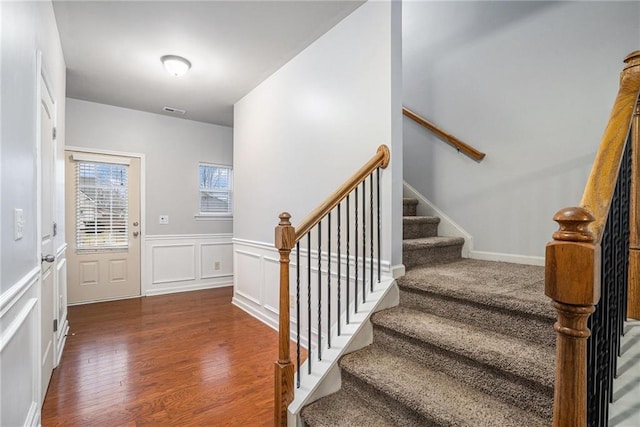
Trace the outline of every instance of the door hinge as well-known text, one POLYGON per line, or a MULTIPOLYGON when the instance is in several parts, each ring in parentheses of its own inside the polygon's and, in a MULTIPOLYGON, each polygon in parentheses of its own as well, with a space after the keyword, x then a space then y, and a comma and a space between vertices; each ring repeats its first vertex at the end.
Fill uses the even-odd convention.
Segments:
POLYGON ((53 332, 57 332, 58 328, 58 321, 59 320, 55 319, 53 321, 53 332))
POLYGON ((54 127, 52 129, 52 138, 55 140, 57 136, 57 129, 58 128, 54 127))
POLYGON ((53 236, 55 237, 57 234, 57 223, 55 222, 53 222, 53 236))

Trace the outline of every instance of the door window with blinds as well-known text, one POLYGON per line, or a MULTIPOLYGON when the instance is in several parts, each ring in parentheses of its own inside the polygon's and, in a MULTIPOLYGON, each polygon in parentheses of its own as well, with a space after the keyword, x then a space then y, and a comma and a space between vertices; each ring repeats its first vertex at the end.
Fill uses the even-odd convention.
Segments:
POLYGON ((201 215, 223 215, 230 216, 232 213, 232 168, 229 166, 206 164, 199 164, 199 209, 201 215))
POLYGON ((76 165, 76 229, 77 249, 81 250, 112 249, 128 248, 128 164, 103 163, 95 161, 77 160, 76 165))

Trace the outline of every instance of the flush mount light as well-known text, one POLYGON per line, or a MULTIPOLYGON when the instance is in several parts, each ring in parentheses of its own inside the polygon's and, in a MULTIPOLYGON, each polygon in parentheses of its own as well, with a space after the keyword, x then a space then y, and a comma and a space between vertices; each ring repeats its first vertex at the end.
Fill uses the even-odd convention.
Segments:
POLYGON ((186 59, 182 57, 174 55, 164 55, 161 59, 165 69, 168 73, 173 75, 177 77, 184 75, 191 67, 191 63, 186 59))

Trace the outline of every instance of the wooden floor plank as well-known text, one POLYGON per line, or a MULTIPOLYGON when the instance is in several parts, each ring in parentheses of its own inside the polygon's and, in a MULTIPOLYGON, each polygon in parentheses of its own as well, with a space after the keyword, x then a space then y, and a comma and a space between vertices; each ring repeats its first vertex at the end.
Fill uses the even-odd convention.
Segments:
POLYGON ((232 291, 230 287, 69 307, 70 331, 60 365, 54 371, 42 411, 42 426, 263 426, 272 425, 273 403, 273 365, 277 357, 277 332, 247 314, 231 304, 232 291))

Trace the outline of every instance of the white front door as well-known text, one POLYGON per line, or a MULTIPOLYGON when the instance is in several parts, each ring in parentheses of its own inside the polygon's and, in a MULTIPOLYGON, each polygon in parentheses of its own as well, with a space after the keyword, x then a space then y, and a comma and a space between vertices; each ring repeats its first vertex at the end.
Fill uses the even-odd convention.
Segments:
POLYGON ((66 224, 68 248, 68 302, 74 304, 139 296, 141 292, 140 279, 140 158, 66 151, 66 224))
POLYGON ((54 177, 53 169, 54 149, 53 141, 55 106, 51 95, 44 81, 41 76, 40 81, 41 100, 40 105, 40 167, 40 198, 39 202, 40 216, 41 282, 40 308, 41 318, 41 369, 42 374, 41 393, 42 403, 46 394, 54 363, 54 307, 55 303, 54 292, 54 271, 52 267, 55 254, 54 250, 53 199, 54 177))

